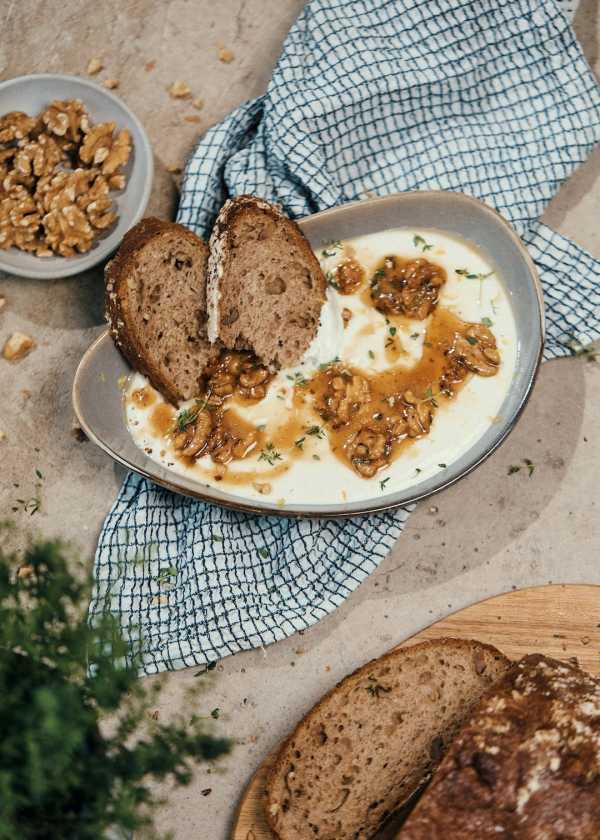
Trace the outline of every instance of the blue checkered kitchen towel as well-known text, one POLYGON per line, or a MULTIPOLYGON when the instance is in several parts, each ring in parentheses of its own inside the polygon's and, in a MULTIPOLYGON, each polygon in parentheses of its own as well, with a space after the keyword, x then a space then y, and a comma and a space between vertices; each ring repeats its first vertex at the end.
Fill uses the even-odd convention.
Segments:
MULTIPOLYGON (((185 170, 178 220, 205 237, 227 195, 253 193, 281 203, 294 218, 362 197, 416 189, 444 189, 468 192, 498 209, 519 230, 540 270, 547 304, 547 358, 568 354, 570 338, 586 342, 600 338, 600 264, 572 243, 537 222, 545 205, 600 138, 600 91, 576 41, 563 8, 552 0, 311 0, 289 33, 266 95, 239 107, 201 139, 185 170)), ((342 521, 301 521, 245 515, 176 496, 135 475, 129 475, 103 527, 95 563, 96 586, 90 613, 106 609, 116 614, 133 644, 141 638, 143 669, 147 673, 210 662, 243 649, 266 645, 311 625, 335 609, 373 571, 403 530, 410 509, 342 521)))

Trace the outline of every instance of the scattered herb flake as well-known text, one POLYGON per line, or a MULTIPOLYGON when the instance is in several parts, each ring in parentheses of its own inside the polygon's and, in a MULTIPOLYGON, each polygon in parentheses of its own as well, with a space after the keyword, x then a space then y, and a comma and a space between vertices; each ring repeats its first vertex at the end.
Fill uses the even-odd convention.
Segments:
POLYGON ((535 469, 535 465, 534 464, 530 459, 526 458, 522 460, 527 469, 529 477, 531 477, 535 469))
POLYGON ((420 333, 416 332, 414 334, 413 332, 410 336, 411 339, 414 340, 418 339, 420 335, 420 333))
POLYGON ((37 477, 41 480, 45 479, 44 478, 44 477, 40 470, 36 468, 35 473, 37 477))
POLYGON ((315 454, 313 454, 312 458, 317 461, 320 461, 321 459, 319 455, 315 454))
POLYGON ((213 719, 219 719, 220 715, 220 709, 217 707, 212 710, 210 714, 213 719))
POLYGON ((268 462, 270 466, 273 466, 275 462, 282 459, 281 455, 274 447, 273 443, 269 442, 263 450, 261 450, 259 457, 259 461, 264 461, 268 462))
POLYGON ((423 253, 434 248, 433 244, 427 243, 423 237, 419 235, 415 235, 413 238, 413 243, 415 247, 420 248, 423 253))
POLYGON ((391 336, 395 336, 397 332, 397 328, 394 326, 390 326, 388 330, 388 331, 391 336))
POLYGON ((265 547, 261 547, 258 551, 258 552, 262 559, 268 559, 270 555, 268 551, 265 547))
POLYGON ((300 449, 303 449, 304 441, 305 441, 305 437, 300 437, 302 438, 297 439, 294 443, 295 446, 300 449))
POLYGON ((342 243, 338 240, 324 243, 323 249, 321 253, 323 257, 327 258, 332 257, 336 255, 338 250, 342 249, 342 243))
POLYGON ((325 435, 323 428, 317 425, 312 426, 307 428, 307 434, 313 436, 317 437, 319 439, 324 439, 325 435))
POLYGON ((391 478, 389 476, 379 482, 381 491, 382 491, 386 488, 385 487, 391 478))
POLYGON ((476 345, 478 342, 476 338, 472 336, 466 336, 466 341, 471 345, 476 345))
POLYGON ((371 350, 369 350, 368 353, 369 356, 372 360, 375 359, 375 355, 373 351, 371 350))
POLYGON ((520 471, 521 467, 517 465, 510 465, 508 469, 508 473, 506 474, 510 475, 514 474, 520 471))
POLYGON ((335 278, 334 272, 328 270, 325 274, 325 278, 328 285, 334 289, 339 290, 339 285, 335 278))
POLYGON ((485 317, 481 319, 481 323, 487 327, 492 327, 493 323, 492 321, 489 317, 485 317))
POLYGON ((443 469, 447 468, 447 464, 445 463, 439 463, 438 466, 439 467, 443 469))
POLYGON ((307 385, 307 381, 304 377, 300 372, 297 372, 293 375, 287 375, 286 378, 293 383, 294 387, 304 387, 307 385))
POLYGON ((420 474, 422 471, 422 469, 420 468, 415 468, 415 470, 416 474, 420 474))

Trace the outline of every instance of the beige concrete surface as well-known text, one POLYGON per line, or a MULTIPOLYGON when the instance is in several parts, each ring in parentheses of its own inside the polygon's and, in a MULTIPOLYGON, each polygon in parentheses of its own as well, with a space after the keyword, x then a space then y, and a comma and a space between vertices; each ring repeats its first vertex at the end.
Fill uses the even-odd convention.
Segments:
MULTIPOLYGON (((196 677, 197 668, 169 675, 159 712, 164 717, 181 702, 186 688, 194 687, 197 709, 222 709, 215 728, 240 742, 220 770, 200 767, 190 788, 175 792, 159 790, 168 799, 159 812, 159 828, 172 831, 177 840, 226 840, 236 801, 253 769, 307 707, 345 673, 439 617, 472 602, 514 587, 563 581, 600 583, 600 529, 598 479, 600 472, 600 364, 574 358, 544 365, 527 411, 506 444, 478 470, 461 483, 418 507, 402 538, 377 571, 336 612, 313 629, 269 648, 226 659, 207 677, 196 677), (529 457, 536 466, 530 479, 524 471, 508 476, 508 466, 529 457)), ((176 199, 175 180, 166 167, 182 164, 199 134, 236 104, 263 91, 286 32, 303 0, 171 0, 120 0, 6 1, 0 4, 0 79, 45 70, 84 74, 89 58, 100 55, 106 68, 100 76, 120 79, 119 93, 145 123, 155 149, 156 175, 150 210, 165 217, 173 212, 176 199), (206 103, 201 112, 169 98, 165 89, 175 78, 185 80, 206 103), (231 64, 220 63, 217 54, 220 44, 234 51, 231 64)), ((71 435, 70 391, 73 373, 84 350, 101 328, 102 276, 98 271, 52 283, 0 276, 0 292, 8 301, 0 316, 0 344, 17 328, 34 336, 39 346, 26 360, 12 366, 0 359, 0 429, 7 437, 0 444, 0 512, 13 515, 19 525, 68 538, 91 558, 100 526, 121 481, 123 472, 88 442, 80 443, 71 435), (40 513, 11 512, 15 499, 34 495, 37 468, 43 473, 40 513)), ((600 256, 600 152, 598 148, 548 207, 545 221, 600 256)), ((599 74, 600 15, 597 0, 584 0, 575 23, 589 60, 599 74)))

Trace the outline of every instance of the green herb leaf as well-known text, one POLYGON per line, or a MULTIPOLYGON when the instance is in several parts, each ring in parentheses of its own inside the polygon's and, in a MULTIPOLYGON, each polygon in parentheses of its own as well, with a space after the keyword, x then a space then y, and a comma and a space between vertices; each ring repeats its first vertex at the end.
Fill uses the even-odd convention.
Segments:
POLYGON ((466 341, 471 345, 476 345, 478 342, 476 338, 472 336, 466 336, 466 341))
POLYGON ((489 317, 485 317, 481 319, 481 323, 486 326, 489 327, 493 327, 493 323, 492 321, 489 317))
POLYGON ((506 474, 510 475, 514 474, 520 471, 521 467, 517 465, 510 465, 508 469, 508 473, 506 474))
POLYGON ((369 349, 368 354, 371 359, 375 359, 375 355, 373 351, 369 349))
POLYGON ((300 437, 302 438, 297 439, 294 443, 295 446, 300 449, 303 449, 304 441, 305 441, 305 437, 300 437))
POLYGON ((314 425, 306 428, 307 434, 318 438, 319 439, 325 439, 325 433, 323 428, 317 425, 314 425))
POLYGON ((219 719, 220 715, 220 709, 217 707, 211 711, 211 717, 214 719, 219 719))
POLYGON ((395 336, 397 332, 397 328, 394 326, 390 326, 388 330, 390 335, 393 336, 395 336))
POLYGON ((261 547, 258 551, 258 552, 262 559, 268 559, 270 555, 268 551, 265 547, 261 547))
POLYGON ((419 235, 415 235, 413 238, 413 243, 415 247, 420 248, 423 253, 434 248, 433 244, 428 244, 423 237, 419 235))
POLYGON ((36 476, 41 480, 42 480, 45 478, 39 469, 36 469, 35 472, 36 476))
POLYGON ((385 487, 391 478, 389 476, 379 482, 381 491, 382 491, 386 488, 385 487))
POLYGON ((316 454, 313 454, 312 457, 314 460, 319 461, 321 460, 320 456, 316 454))
POLYGON ((438 466, 439 467, 443 469, 447 468, 447 464, 445 463, 439 463, 438 466))
POLYGON ((283 460, 281 455, 274 447, 273 442, 268 442, 265 447, 260 453, 258 461, 264 461, 268 462, 271 467, 277 461, 283 460))
POLYGON ((421 334, 417 332, 410 334, 410 338, 414 340, 418 339, 420 335, 421 334))

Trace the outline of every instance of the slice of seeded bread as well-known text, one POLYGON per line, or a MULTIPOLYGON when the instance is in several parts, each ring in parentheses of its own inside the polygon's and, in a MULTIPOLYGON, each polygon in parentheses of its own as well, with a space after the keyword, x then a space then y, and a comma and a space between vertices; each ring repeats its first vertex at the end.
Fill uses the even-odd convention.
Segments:
POLYGON ((490 646, 467 640, 441 639, 399 649, 367 664, 343 680, 317 704, 299 724, 281 748, 267 782, 266 793, 266 812, 271 828, 280 840, 364 840, 372 837, 389 816, 400 808, 424 783, 442 756, 463 721, 488 688, 506 673, 510 663, 499 651, 490 646))
POLYGON ((279 207, 252 196, 241 196, 227 201, 220 212, 211 236, 207 286, 208 335, 211 342, 218 338, 226 347, 251 350, 267 365, 274 368, 291 366, 299 362, 317 332, 321 310, 326 294, 326 282, 320 266, 300 228, 283 214, 279 207))
POLYGON ((181 225, 146 217, 125 235, 117 255, 106 267, 106 311, 111 334, 118 348, 133 367, 148 377, 154 386, 173 404, 194 397, 198 392, 198 383, 208 360, 215 352, 206 337, 206 273, 208 249, 203 240, 181 225))
POLYGON ((600 681, 571 664, 534 654, 523 658, 480 703, 452 745, 432 782, 398 836, 398 840, 462 840, 466 838, 486 840, 597 840, 600 836, 600 681))

